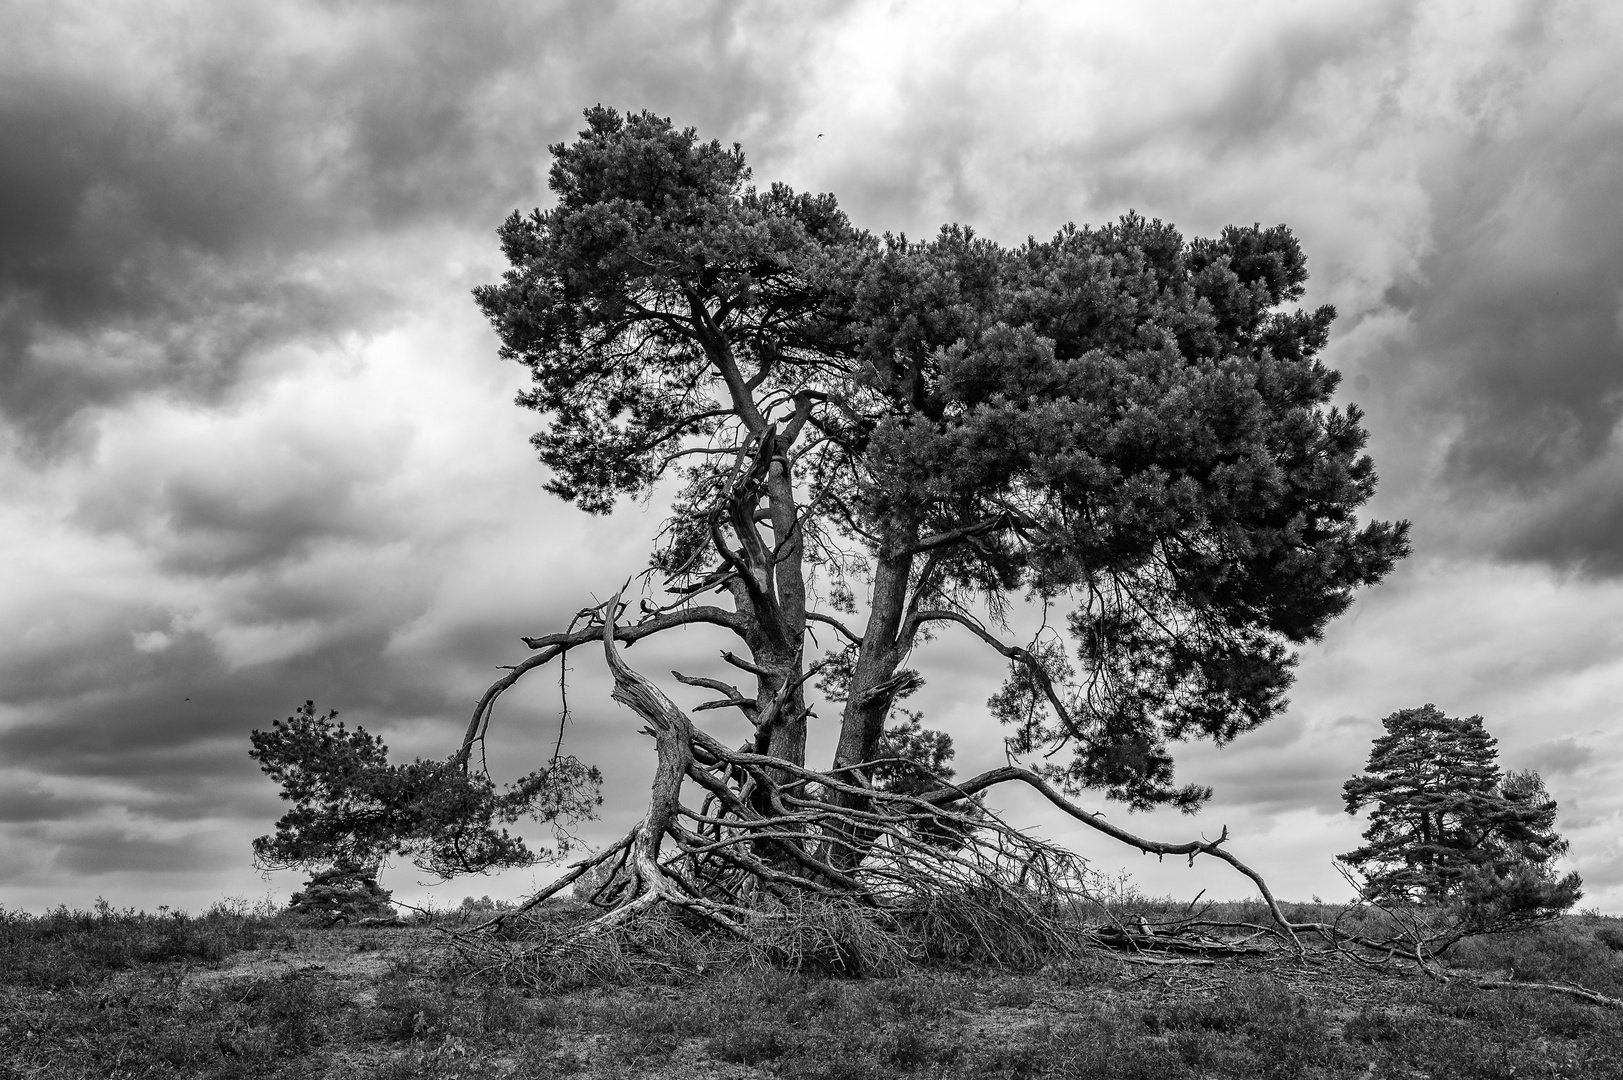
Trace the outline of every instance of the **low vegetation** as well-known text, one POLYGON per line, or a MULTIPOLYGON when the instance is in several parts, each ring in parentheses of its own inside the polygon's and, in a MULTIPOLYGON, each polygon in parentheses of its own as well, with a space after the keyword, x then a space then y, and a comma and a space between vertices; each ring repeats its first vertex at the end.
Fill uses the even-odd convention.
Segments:
MULTIPOLYGON (((1374 971, 1340 959, 1295 960, 1285 953, 1208 959, 1094 950, 1009 970, 943 962, 903 976, 852 978, 809 963, 794 972, 758 956, 726 959, 697 950, 694 935, 675 935, 683 955, 650 949, 588 979, 548 981, 520 965, 476 972, 452 944, 498 906, 471 900, 461 907, 402 926, 319 925, 314 918, 226 903, 200 916, 113 910, 0 913, 0 1078, 159 1077, 793 1077, 1148 1077, 1514 1077, 1609 1078, 1623 1075, 1623 1015, 1553 993, 1475 988, 1472 980, 1578 984, 1611 997, 1623 996, 1623 920, 1592 914, 1568 916, 1522 934, 1466 939, 1448 954, 1447 983, 1418 974, 1411 965, 1374 971)), ((1129 894, 1110 905, 1122 924, 1167 922, 1186 908, 1129 894)), ((1293 921, 1333 921, 1345 911, 1333 905, 1285 905, 1293 921)), ((567 903, 546 906, 544 918, 564 923, 586 915, 567 903)), ((1238 904, 1212 908, 1213 918, 1240 920, 1262 913, 1238 904)))

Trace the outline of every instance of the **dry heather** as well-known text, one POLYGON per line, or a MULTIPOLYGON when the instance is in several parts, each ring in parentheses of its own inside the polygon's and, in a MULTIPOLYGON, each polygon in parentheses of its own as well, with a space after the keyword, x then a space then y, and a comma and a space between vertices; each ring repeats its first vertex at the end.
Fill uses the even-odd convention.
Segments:
MULTIPOLYGON (((684 952, 662 951, 655 933, 610 965, 550 984, 520 969, 474 973, 451 943, 468 925, 464 916, 411 927, 316 929, 279 917, 222 907, 201 917, 112 911, 59 912, 37 917, 0 912, 0 1077, 356 1077, 403 1078, 634 1077, 1145 1077, 1547 1077, 1612 1079, 1623 1074, 1623 1015, 1554 995, 1443 985, 1407 970, 1368 971, 1344 961, 1298 961, 1283 953, 1212 960, 1089 950, 1015 971, 944 962, 903 975, 853 978, 803 963, 799 974, 770 964, 770 957, 706 952, 691 934, 670 936, 684 952)), ((1623 920, 1579 915, 1525 936, 1467 941, 1451 959, 1457 974, 1545 983, 1575 982, 1614 996, 1623 993, 1623 920)), ((1129 898, 1115 912, 1123 922, 1168 917, 1171 905, 1129 898)), ((1334 917, 1303 904, 1292 917, 1334 917)), ((562 905, 548 913, 561 920, 580 917, 562 905)))

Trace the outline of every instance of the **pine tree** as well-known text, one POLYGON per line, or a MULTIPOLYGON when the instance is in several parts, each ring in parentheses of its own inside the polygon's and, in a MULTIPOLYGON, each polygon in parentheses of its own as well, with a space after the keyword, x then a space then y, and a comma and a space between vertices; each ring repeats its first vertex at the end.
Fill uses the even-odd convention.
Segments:
POLYGON ((1568 909, 1581 897, 1581 880, 1575 872, 1556 880, 1551 863, 1568 850, 1568 843, 1554 832, 1556 805, 1534 771, 1501 774, 1497 761, 1497 742, 1486 730, 1481 717, 1453 718, 1428 705, 1391 714, 1383 722, 1386 733, 1375 741, 1364 773, 1343 785, 1347 813, 1373 807, 1365 845, 1340 857, 1366 874, 1366 895, 1373 900, 1461 905, 1481 927, 1541 919, 1568 909))
POLYGON ((380 887, 377 880, 377 868, 341 863, 311 873, 302 891, 294 893, 290 898, 289 909, 298 914, 330 923, 343 922, 358 922, 363 919, 392 919, 396 915, 390 900, 392 893, 380 887))
POLYGON ((1070 874, 1033 838, 979 813, 976 795, 1007 782, 1032 786, 1082 820, 1102 824, 1066 799, 1092 793, 1138 808, 1198 809, 1211 789, 1176 781, 1172 747, 1204 738, 1223 745, 1281 712, 1301 647, 1408 554, 1407 523, 1358 520, 1377 483, 1358 409, 1331 404, 1340 376, 1321 361, 1335 310, 1302 310, 1308 260, 1288 227, 1237 226, 1201 239, 1136 214, 1008 248, 955 224, 922 241, 858 229, 832 196, 755 184, 743 153, 658 116, 594 107, 576 141, 554 145, 549 209, 510 215, 498 232, 510 269, 474 294, 510 359, 532 375, 518 402, 541 417, 532 442, 550 473, 546 489, 592 514, 664 491, 674 496, 646 575, 552 633, 523 638, 532 654, 494 681, 474 706, 458 761, 489 731, 493 704, 525 674, 584 649, 601 650, 621 701, 645 723, 659 754, 645 815, 610 854, 628 875, 606 926, 655 904, 675 904, 735 933, 753 921, 754 896, 802 891, 877 900, 869 879, 895 894, 940 896, 945 877, 966 872, 1025 891, 1033 874, 1070 874), (1009 681, 982 719, 1006 728, 1013 761, 943 785, 948 740, 917 725, 897 703, 922 682, 910 660, 936 636, 960 635, 1008 661, 1009 681), (621 646, 688 628, 725 638, 720 665, 670 677, 714 696, 686 711, 621 657, 621 646), (1042 602, 1055 619, 1029 644, 1010 639, 1003 616, 1024 598, 1042 602), (921 818, 952 820, 963 847, 918 845, 921 818), (834 751, 825 773, 807 759, 814 722, 834 751), (735 733, 702 729, 690 715, 709 711, 735 733), (706 811, 682 806, 682 793, 704 791, 706 811), (875 864, 900 858, 904 869, 869 878, 875 864), (812 686, 840 710, 818 717, 812 686), (1002 843, 1032 854, 1010 862, 1002 843))
POLYGON ((442 877, 527 865, 556 858, 568 850, 567 825, 592 817, 599 802, 600 772, 568 756, 558 756, 548 765, 499 790, 487 774, 466 768, 464 759, 391 764, 383 740, 359 727, 348 729, 334 710, 322 716, 309 700, 288 719, 275 721, 269 731, 253 730, 250 755, 281 788, 281 799, 294 804, 276 823, 275 832, 252 841, 255 864, 263 870, 302 868, 317 872, 306 889, 312 898, 329 886, 371 896, 378 874, 391 855, 407 856, 420 868, 442 877), (553 825, 559 848, 534 850, 503 826, 527 816, 553 825))

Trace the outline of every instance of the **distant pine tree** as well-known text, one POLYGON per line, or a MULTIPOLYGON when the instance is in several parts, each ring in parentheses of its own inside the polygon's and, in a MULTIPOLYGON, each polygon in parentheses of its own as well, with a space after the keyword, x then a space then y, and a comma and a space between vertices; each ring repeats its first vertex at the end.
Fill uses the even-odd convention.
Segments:
POLYGON ((1452 718, 1429 705, 1393 713, 1382 722, 1387 733, 1375 740, 1364 774, 1346 781, 1343 794, 1348 814, 1372 807, 1365 845, 1339 857, 1366 875, 1365 896, 1379 901, 1459 905, 1477 927, 1489 930, 1550 917, 1570 908, 1581 896, 1581 879, 1575 872, 1556 879, 1552 864, 1569 846, 1554 830, 1557 807, 1535 771, 1500 773, 1496 741, 1484 728, 1482 717, 1452 718))
POLYGON ((377 880, 378 868, 341 864, 313 872, 303 890, 291 895, 289 909, 302 915, 324 919, 329 922, 356 922, 369 918, 393 919, 396 914, 390 901, 392 893, 380 887, 377 880))

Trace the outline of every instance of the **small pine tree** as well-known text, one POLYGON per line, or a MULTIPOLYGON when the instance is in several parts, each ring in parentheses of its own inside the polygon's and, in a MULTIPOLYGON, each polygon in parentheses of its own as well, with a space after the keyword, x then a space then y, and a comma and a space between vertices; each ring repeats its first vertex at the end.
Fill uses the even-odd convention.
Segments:
POLYGON ((955 770, 946 763, 956 754, 951 736, 941 731, 922 727, 922 714, 905 709, 907 722, 890 726, 881 737, 875 763, 869 770, 871 782, 878 788, 903 794, 916 795, 939 789, 954 776, 955 770))
POLYGON ((567 826, 596 815, 600 772, 567 755, 503 788, 459 759, 391 764, 384 741, 360 728, 348 729, 333 710, 322 716, 309 700, 288 719, 275 721, 270 731, 252 731, 250 754, 281 788, 281 799, 294 804, 276 823, 276 832, 253 840, 255 864, 266 870, 295 868, 350 873, 366 867, 373 876, 392 854, 409 857, 419 867, 444 878, 508 867, 523 867, 562 855, 568 848, 567 826), (526 816, 553 825, 558 847, 533 851, 504 827, 526 816))
POLYGON ((395 918, 395 912, 390 902, 391 892, 380 887, 377 880, 378 868, 342 863, 312 873, 303 890, 291 895, 289 909, 297 914, 333 922, 354 922, 366 918, 395 918))
POLYGON ((1345 782, 1343 795, 1348 814, 1372 807, 1365 845, 1339 857, 1366 874, 1365 896, 1382 901, 1457 905, 1478 930, 1498 929, 1551 917, 1570 908, 1581 896, 1581 878, 1573 872, 1557 880, 1552 864, 1569 846, 1554 830, 1556 806, 1534 771, 1500 774, 1496 740, 1486 732, 1481 716, 1453 719, 1430 705, 1393 713, 1383 721, 1386 733, 1375 741, 1364 773, 1345 782))
MULTIPOLYGON (((907 718, 906 722, 891 725, 880 739, 875 762, 869 769, 870 780, 876 788, 904 795, 918 795, 941 788, 950 782, 956 771, 946 763, 956 755, 951 736, 941 731, 923 727, 921 713, 910 710, 900 710, 907 718)), ((957 820, 938 818, 916 822, 914 828, 921 840, 952 851, 962 846, 971 829, 957 820)), ((951 807, 958 813, 976 816, 981 812, 978 800, 967 800, 951 807)))

